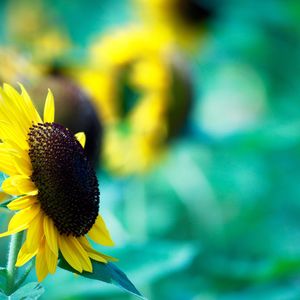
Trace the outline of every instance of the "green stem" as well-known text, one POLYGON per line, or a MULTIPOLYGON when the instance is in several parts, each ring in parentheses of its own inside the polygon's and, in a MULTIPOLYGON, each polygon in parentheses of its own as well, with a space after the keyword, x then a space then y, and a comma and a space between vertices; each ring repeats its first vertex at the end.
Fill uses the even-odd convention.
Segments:
POLYGON ((21 277, 16 283, 16 287, 20 287, 26 279, 30 272, 31 272, 33 265, 32 260, 30 264, 27 268, 24 273, 24 275, 23 273, 21 277))
POLYGON ((17 268, 15 266, 17 259, 18 253, 21 247, 22 242, 23 238, 23 232, 19 232, 11 236, 11 240, 10 242, 8 258, 7 267, 7 294, 9 295, 13 293, 15 289, 15 285, 17 272, 17 268))

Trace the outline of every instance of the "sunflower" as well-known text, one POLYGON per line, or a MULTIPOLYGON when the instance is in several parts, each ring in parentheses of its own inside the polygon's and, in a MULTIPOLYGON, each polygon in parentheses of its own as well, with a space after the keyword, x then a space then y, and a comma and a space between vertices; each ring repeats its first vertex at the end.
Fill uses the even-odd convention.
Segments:
POLYGON ((69 265, 79 272, 92 272, 91 259, 104 263, 114 259, 98 252, 93 249, 88 238, 97 243, 107 246, 112 246, 113 242, 102 218, 98 213, 99 205, 99 193, 98 182, 94 171, 88 161, 84 151, 85 137, 84 133, 78 133, 74 135, 66 128, 54 122, 54 101, 52 93, 48 91, 44 109, 44 115, 42 120, 24 87, 20 84, 21 94, 9 85, 4 84, 0 91, 0 138, 2 142, 0 146, 0 171, 8 175, 2 185, 2 190, 8 194, 17 197, 7 205, 9 209, 17 212, 11 219, 8 226, 8 230, 0 235, 2 237, 25 231, 26 238, 18 254, 16 266, 20 267, 34 257, 38 281, 42 281, 48 274, 55 272, 59 255, 62 255, 69 265))
POLYGON ((90 48, 90 67, 75 74, 79 83, 93 99, 104 128, 103 156, 105 168, 118 175, 126 175, 146 172, 165 155, 169 138, 175 136, 184 126, 191 100, 191 85, 188 81, 189 76, 185 70, 186 66, 180 55, 171 44, 163 43, 164 33, 139 26, 132 25, 120 30, 115 30, 95 41, 90 48))

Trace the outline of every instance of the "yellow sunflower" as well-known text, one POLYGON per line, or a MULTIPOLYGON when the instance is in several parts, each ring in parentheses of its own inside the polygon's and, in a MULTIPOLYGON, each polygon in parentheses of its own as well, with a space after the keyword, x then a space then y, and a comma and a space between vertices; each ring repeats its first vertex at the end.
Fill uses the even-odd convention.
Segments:
POLYGON ((18 268, 35 257, 36 272, 38 280, 42 281, 48 274, 55 272, 60 253, 70 265, 79 272, 85 271, 92 272, 91 259, 105 263, 114 259, 98 252, 92 248, 87 237, 97 243, 107 246, 112 246, 113 242, 102 218, 98 213, 99 205, 99 193, 98 182, 94 171, 86 158, 84 150, 85 138, 84 133, 78 133, 74 136, 68 129, 54 122, 54 100, 50 89, 45 103, 43 120, 41 119, 24 87, 20 85, 22 93, 18 93, 15 89, 5 83, 0 90, 0 138, 2 142, 0 146, 0 170, 9 176, 2 184, 3 192, 18 197, 7 205, 9 209, 18 211, 10 220, 7 231, 1 234, 0 237, 11 235, 26 230, 26 238, 18 254, 16 265, 18 268))
POLYGON ((73 73, 81 86, 90 95, 94 102, 104 126, 103 153, 104 166, 115 174, 120 175, 126 175, 146 172, 158 161, 165 156, 167 146, 169 139, 177 134, 183 127, 190 107, 192 88, 190 83, 188 71, 180 53, 175 50, 171 44, 163 43, 165 37, 163 33, 143 27, 132 25, 120 30, 113 30, 108 34, 94 41, 90 48, 90 68, 73 73))

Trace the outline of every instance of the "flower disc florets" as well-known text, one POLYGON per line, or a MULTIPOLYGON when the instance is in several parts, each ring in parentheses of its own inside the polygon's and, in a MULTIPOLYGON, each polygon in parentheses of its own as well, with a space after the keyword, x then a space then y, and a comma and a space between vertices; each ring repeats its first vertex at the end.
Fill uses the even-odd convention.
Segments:
POLYGON ((33 170, 31 178, 38 189, 38 199, 41 205, 42 210, 51 218, 60 234, 71 235, 77 237, 85 235, 92 227, 98 215, 99 201, 99 191, 97 178, 93 169, 90 165, 87 159, 83 148, 70 131, 61 125, 54 123, 43 123, 31 126, 28 136, 29 150, 29 155, 32 165, 33 170))

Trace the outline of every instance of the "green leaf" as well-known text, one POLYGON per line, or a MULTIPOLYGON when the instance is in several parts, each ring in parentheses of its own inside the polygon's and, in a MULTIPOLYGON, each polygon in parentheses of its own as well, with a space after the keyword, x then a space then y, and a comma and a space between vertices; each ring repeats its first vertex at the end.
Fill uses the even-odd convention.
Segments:
POLYGON ((31 282, 22 287, 12 294, 10 297, 11 300, 31 300, 38 299, 44 292, 45 291, 41 284, 37 282, 31 282))
POLYGON ((85 272, 80 273, 75 270, 65 261, 63 257, 61 257, 58 266, 68 271, 75 273, 84 277, 109 283, 113 284, 138 297, 142 299, 145 299, 141 294, 135 287, 128 278, 125 273, 121 271, 118 267, 111 263, 104 264, 96 261, 92 260, 93 269, 92 273, 83 271, 85 272))
POLYGON ((32 262, 28 265, 27 266, 24 270, 24 271, 22 275, 16 282, 16 286, 21 286, 24 282, 31 271, 33 266, 33 262, 31 261, 32 262))
MULTIPOLYGON (((151 286, 163 279, 167 279, 172 274, 181 274, 185 269, 189 268, 194 261, 197 254, 202 253, 203 249, 199 243, 185 243, 159 240, 159 241, 152 240, 151 243, 130 243, 117 248, 110 249, 110 255, 119 259, 117 266, 122 270, 126 270, 126 274, 134 282, 136 286, 142 286, 144 287, 151 286)), ((62 269, 58 269, 55 276, 46 278, 43 284, 47 292, 48 299, 69 299, 74 298, 79 299, 83 298, 94 299, 102 298, 100 299, 120 298, 123 291, 110 284, 103 283, 95 280, 91 280, 82 276, 79 279, 76 273, 76 283, 74 286, 74 275, 70 272, 66 272, 62 269), (63 287, 62 289, 52 289, 54 285, 63 287)), ((101 251, 101 248, 95 249, 101 251)))

